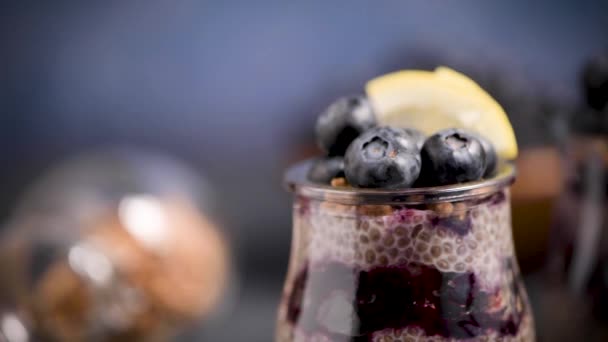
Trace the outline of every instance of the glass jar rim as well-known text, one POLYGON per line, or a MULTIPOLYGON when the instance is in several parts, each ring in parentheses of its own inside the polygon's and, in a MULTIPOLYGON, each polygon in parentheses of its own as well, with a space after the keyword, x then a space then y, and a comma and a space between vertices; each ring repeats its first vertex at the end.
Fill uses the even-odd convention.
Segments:
POLYGON ((400 189, 378 189, 342 187, 337 187, 311 182, 307 176, 308 172, 314 160, 310 159, 298 163, 288 169, 285 174, 284 181, 287 190, 297 195, 312 199, 350 205, 367 204, 424 204, 429 203, 461 201, 490 195, 510 186, 515 181, 516 173, 516 167, 510 162, 503 162, 499 164, 498 171, 494 177, 477 181, 444 186, 400 189))

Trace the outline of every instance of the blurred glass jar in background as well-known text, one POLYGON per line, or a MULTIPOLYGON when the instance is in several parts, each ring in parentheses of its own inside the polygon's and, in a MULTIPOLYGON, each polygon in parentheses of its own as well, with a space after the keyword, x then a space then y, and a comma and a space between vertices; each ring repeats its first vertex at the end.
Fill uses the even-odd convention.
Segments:
POLYGON ((570 341, 574 340, 595 341, 608 341, 608 130, 608 53, 592 59, 583 72, 587 108, 571 118, 569 133, 562 144, 564 177, 562 191, 555 208, 542 295, 538 304, 538 318, 539 335, 548 341, 570 341))
MULTIPOLYGON (((209 191, 193 172, 179 163, 166 158, 134 151, 116 150, 77 159, 51 172, 30 189, 18 206, 5 232, 0 251, 1 301, 8 308, 9 328, 21 325, 29 335, 29 341, 160 341, 168 339, 189 326, 212 317, 224 303, 224 293, 229 284, 230 261, 226 241, 216 225, 205 215, 210 205, 209 191)), ((3 324, 0 328, 9 342, 28 341, 10 336, 3 324)))

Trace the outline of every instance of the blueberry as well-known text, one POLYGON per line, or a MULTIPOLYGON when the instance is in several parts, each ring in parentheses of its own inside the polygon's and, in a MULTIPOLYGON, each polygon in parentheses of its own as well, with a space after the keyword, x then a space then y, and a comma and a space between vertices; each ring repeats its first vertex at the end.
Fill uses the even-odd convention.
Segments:
POLYGON ((421 184, 428 186, 444 185, 479 180, 483 175, 486 168, 485 153, 481 142, 474 135, 459 129, 448 129, 439 132, 427 139, 423 146, 421 153, 422 166, 421 177, 421 184))
POLYGON ((485 161, 486 167, 485 171, 483 175, 484 178, 489 178, 493 176, 496 172, 497 165, 498 159, 495 149, 492 143, 487 139, 479 135, 476 136, 480 142, 483 148, 485 156, 485 161))
POLYGON ((344 161, 343 157, 329 157, 315 160, 308 172, 308 177, 311 181, 324 184, 329 184, 331 180, 337 177, 344 177, 344 161))
POLYGON ((408 132, 402 129, 390 127, 377 127, 367 131, 354 140, 346 152, 344 163, 346 178, 350 184, 356 187, 371 188, 404 188, 412 185, 420 173, 421 163, 419 151, 417 143, 408 132))
POLYGON ((588 105, 593 108, 600 111, 607 106, 608 102, 608 51, 603 54, 599 54, 591 58, 584 67, 582 73, 582 80, 584 88, 586 100, 588 105))
POLYGON ((352 141, 356 138, 363 132, 376 125, 376 120, 369 102, 364 96, 351 96, 341 98, 332 103, 317 119, 315 130, 318 143, 322 150, 331 156, 342 156, 352 141))

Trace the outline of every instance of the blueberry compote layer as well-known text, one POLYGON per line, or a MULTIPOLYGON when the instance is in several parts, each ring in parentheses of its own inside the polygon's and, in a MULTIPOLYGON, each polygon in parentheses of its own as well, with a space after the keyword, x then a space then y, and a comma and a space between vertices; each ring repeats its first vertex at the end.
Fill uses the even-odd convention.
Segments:
POLYGON ((448 202, 414 206, 366 205, 350 206, 297 198, 294 212, 294 236, 289 270, 279 314, 277 341, 370 341, 481 340, 534 341, 531 315, 513 251, 508 190, 490 196, 464 202, 448 202))

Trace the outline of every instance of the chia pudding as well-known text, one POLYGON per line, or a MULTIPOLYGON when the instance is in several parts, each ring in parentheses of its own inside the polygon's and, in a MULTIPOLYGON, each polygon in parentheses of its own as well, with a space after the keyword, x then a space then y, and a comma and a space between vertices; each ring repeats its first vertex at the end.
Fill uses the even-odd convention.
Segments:
POLYGON ((532 317, 515 257, 511 232, 509 190, 503 187, 495 192, 464 200, 412 205, 378 204, 345 204, 298 195, 293 210, 294 232, 289 270, 279 311, 277 341, 470 341, 477 340, 500 341, 533 341, 532 317))

